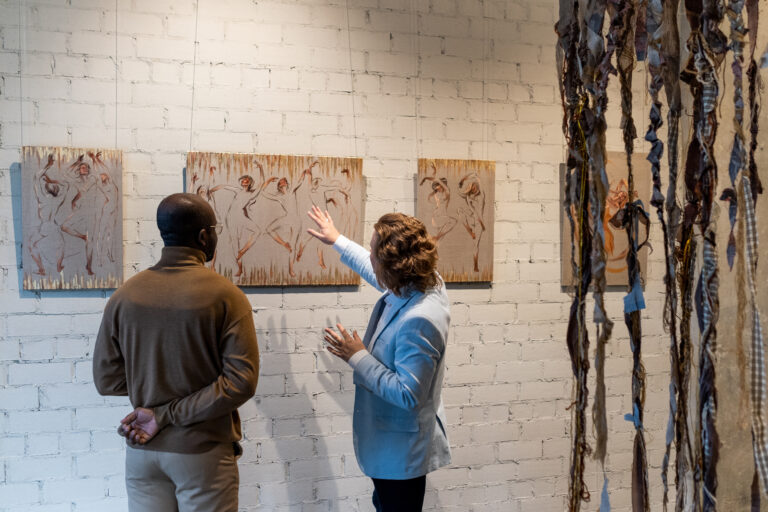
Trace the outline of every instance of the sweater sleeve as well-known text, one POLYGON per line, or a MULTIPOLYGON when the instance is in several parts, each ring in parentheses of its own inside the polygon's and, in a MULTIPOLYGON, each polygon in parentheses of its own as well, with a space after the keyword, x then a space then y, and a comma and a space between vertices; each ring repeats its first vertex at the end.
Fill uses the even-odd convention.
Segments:
POLYGON ((128 396, 125 363, 122 352, 118 342, 118 327, 115 317, 113 304, 110 300, 105 310, 94 348, 93 363, 93 373, 94 383, 100 395, 123 396, 128 396))
POLYGON ((185 426, 230 414, 254 395, 257 386, 259 367, 259 354, 252 313, 249 308, 247 313, 231 323, 225 331, 220 342, 223 370, 216 380, 207 386, 187 396, 153 407, 157 423, 161 428, 168 425, 185 426))

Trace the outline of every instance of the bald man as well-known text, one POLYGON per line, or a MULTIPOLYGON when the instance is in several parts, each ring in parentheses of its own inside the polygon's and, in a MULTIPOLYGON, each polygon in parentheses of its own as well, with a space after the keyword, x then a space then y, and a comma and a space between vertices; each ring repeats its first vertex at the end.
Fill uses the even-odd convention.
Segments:
POLYGON ((206 201, 194 194, 174 194, 162 200, 157 211, 157 223, 164 245, 159 263, 126 281, 108 300, 94 350, 93 370, 96 389, 103 395, 128 396, 135 410, 123 419, 117 431, 126 438, 126 485, 130 512, 204 511, 237 512, 239 477, 236 459, 242 451, 239 444, 242 434, 237 408, 254 395, 258 379, 259 357, 251 306, 244 293, 225 278, 203 265, 213 257, 218 238, 215 213, 206 201))

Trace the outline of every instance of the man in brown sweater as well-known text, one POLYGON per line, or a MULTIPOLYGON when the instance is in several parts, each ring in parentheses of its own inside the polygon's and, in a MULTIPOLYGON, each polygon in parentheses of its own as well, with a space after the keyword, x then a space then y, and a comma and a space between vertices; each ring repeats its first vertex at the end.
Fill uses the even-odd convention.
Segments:
POLYGON ((238 443, 242 436, 237 408, 253 396, 257 385, 259 358, 251 306, 244 293, 225 278, 203 265, 213 257, 217 241, 216 215, 207 202, 195 194, 172 194, 160 203, 157 213, 157 223, 165 245, 159 263, 128 280, 113 294, 106 307, 94 351, 93 369, 95 385, 102 395, 128 396, 135 410, 122 420, 119 432, 127 438, 126 480, 130 512, 203 511, 237 511, 239 478, 236 457, 242 452, 238 443))

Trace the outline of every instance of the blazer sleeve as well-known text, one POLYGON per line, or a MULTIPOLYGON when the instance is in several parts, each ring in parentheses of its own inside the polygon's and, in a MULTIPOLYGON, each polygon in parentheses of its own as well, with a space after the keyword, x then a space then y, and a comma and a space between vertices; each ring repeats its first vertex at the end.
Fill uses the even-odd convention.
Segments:
POLYGON ((109 301, 105 310, 95 344, 93 359, 93 371, 94 383, 100 395, 123 396, 128 396, 127 382, 124 357, 118 342, 119 327, 115 317, 114 301, 109 301))
POLYGON ((340 235, 333 247, 341 254, 341 262, 357 273, 366 281, 376 289, 382 292, 386 290, 379 284, 370 261, 370 252, 355 242, 342 235, 340 235))
POLYGON ((366 354, 355 366, 353 378, 355 384, 362 386, 392 405, 408 410, 418 409, 429 396, 434 375, 437 370, 439 361, 444 351, 445 339, 433 323, 422 317, 416 317, 405 320, 396 333, 394 369, 390 369, 370 354, 366 354))
POLYGON ((167 425, 186 426, 230 414, 254 395, 257 385, 259 369, 259 354, 252 313, 249 311, 231 323, 225 331, 220 342, 223 368, 222 372, 216 380, 207 386, 189 395, 152 408, 158 424, 161 428, 167 425))

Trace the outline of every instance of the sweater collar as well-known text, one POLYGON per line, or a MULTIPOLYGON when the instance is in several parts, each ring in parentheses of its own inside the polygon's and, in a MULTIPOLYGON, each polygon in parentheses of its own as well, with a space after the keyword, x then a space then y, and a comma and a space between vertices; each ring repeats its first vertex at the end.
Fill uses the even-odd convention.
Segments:
POLYGON ((195 266, 204 265, 206 258, 204 252, 194 248, 182 246, 167 246, 162 248, 162 252, 161 257, 156 266, 157 267, 195 266))

